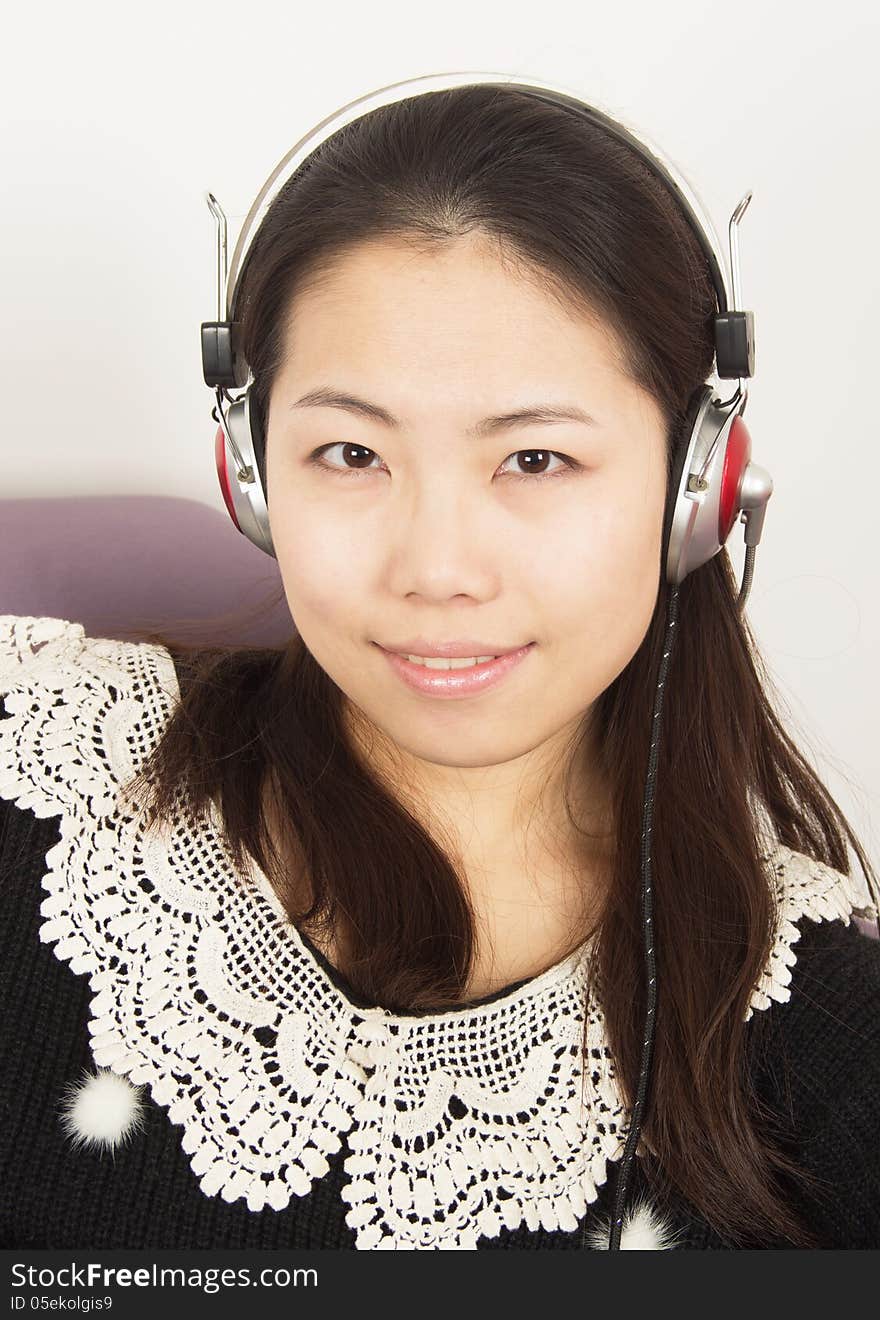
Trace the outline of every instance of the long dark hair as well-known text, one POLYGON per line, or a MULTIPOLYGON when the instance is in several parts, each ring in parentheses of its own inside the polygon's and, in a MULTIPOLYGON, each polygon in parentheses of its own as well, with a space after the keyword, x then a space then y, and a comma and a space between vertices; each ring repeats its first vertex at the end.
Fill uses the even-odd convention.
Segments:
MULTIPOLYGON (((788 1204, 778 1177, 810 1178, 766 1138, 762 1108, 747 1065, 750 1034, 760 1036, 762 1012, 745 1027, 746 1008, 773 946, 777 905, 760 852, 755 812, 764 812, 780 842, 849 875, 848 839, 874 892, 877 879, 844 814, 787 733, 746 619, 736 610, 737 582, 725 549, 680 585, 678 632, 666 686, 653 821, 652 865, 659 1002, 650 1101, 642 1127, 657 1187, 682 1196, 737 1247, 781 1235, 794 1246, 821 1246, 788 1204)), ((429 252, 472 231, 490 236, 564 305, 602 316, 626 349, 625 369, 662 405, 667 423, 667 480, 689 399, 712 372, 714 295, 704 255, 673 199, 636 154, 576 112, 515 89, 478 85, 433 93, 376 109, 340 130, 314 152, 275 199, 250 250, 239 298, 242 342, 262 418, 283 357, 286 325, 295 294, 353 244, 392 235, 429 252)), ((243 867, 249 853, 270 878, 294 924, 338 933, 346 957, 339 969, 362 997, 398 1012, 460 1004, 475 951, 475 918, 455 858, 378 782, 346 738, 340 714, 344 697, 295 633, 286 647, 194 646, 153 630, 135 635, 170 647, 183 666, 182 700, 132 786, 154 821, 172 811, 184 781, 194 816, 216 803, 232 855, 243 867), (284 836, 276 849, 263 808, 270 784, 284 836), (295 876, 309 877, 308 907, 295 876)), ((624 1097, 631 1108, 638 1083, 646 996, 642 929, 640 836, 654 697, 667 615, 668 586, 661 577, 653 620, 635 656, 596 702, 594 720, 613 805, 615 849, 611 882, 591 958, 624 1097)), ((571 950, 591 933, 572 930, 571 950)))

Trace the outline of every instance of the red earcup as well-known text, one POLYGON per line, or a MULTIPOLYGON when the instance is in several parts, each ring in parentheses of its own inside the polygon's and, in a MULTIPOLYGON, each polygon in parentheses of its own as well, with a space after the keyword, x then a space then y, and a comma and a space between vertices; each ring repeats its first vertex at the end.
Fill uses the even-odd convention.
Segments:
POLYGON ((721 547, 725 544, 740 510, 739 498, 743 475, 751 457, 751 437, 742 415, 737 415, 731 424, 725 452, 719 501, 718 530, 718 540, 721 547))
POLYGON ((218 426, 215 438, 215 460, 219 482, 223 498, 229 514, 238 530, 242 531, 236 515, 229 478, 226 455, 226 446, 225 435, 222 427, 218 426))

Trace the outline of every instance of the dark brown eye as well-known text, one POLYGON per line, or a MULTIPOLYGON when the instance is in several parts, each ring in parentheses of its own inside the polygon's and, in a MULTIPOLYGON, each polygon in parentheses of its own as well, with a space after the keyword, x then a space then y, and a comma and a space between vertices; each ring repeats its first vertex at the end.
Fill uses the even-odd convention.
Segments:
POLYGON ((360 445, 352 443, 342 443, 341 447, 345 461, 356 468, 367 466, 374 456, 374 451, 360 445))
POLYGON ((515 481, 536 483, 543 477, 550 478, 561 477, 574 470, 577 465, 570 459, 553 451, 537 450, 520 450, 509 456, 505 463, 516 460, 519 471, 512 470, 504 474, 515 481), (555 468, 547 469, 547 461, 556 459, 558 464, 555 468))
POLYGON ((516 457, 520 460, 523 472, 542 473, 546 470, 546 462, 552 456, 550 451, 532 450, 518 451, 516 457))
POLYGON ((353 442, 336 442, 338 443, 323 446, 314 452, 310 457, 310 461, 316 465, 339 473, 343 475, 360 471, 367 470, 376 456, 375 451, 353 442), (329 462, 325 456, 335 449, 342 451, 342 465, 336 462, 329 462))

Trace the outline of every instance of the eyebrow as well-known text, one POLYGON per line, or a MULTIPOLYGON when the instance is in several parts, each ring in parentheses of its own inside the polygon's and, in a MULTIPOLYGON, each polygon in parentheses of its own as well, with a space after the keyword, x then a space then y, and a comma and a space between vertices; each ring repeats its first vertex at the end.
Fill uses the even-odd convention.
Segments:
MULTIPOLYGON (((549 424, 566 421, 575 421, 590 426, 597 425, 595 419, 579 407, 561 404, 540 404, 485 418, 466 430, 468 438, 479 439, 520 425, 535 424, 549 424)), ((400 429, 404 424, 383 407, 348 393, 329 387, 318 387, 309 391, 290 405, 290 410, 318 407, 334 407, 378 422, 391 429, 400 429)))

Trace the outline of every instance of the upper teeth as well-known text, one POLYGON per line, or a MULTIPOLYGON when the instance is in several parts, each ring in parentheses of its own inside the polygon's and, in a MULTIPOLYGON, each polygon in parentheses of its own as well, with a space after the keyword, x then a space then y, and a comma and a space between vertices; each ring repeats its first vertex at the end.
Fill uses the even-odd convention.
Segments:
POLYGON ((492 656, 468 657, 458 658, 424 657, 409 654, 406 659, 418 664, 437 669, 453 669, 467 667, 490 661, 496 657, 492 656))

